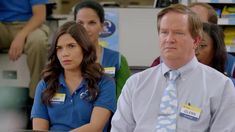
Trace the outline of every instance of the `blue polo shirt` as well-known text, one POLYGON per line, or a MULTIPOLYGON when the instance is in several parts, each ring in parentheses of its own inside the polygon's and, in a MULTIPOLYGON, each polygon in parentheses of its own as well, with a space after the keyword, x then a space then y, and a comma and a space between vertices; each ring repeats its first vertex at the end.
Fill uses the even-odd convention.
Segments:
POLYGON ((48 3, 48 0, 0 0, 0 21, 2 22, 6 22, 23 21, 28 21, 32 16, 32 6, 39 4, 44 4, 48 3))
MULTIPOLYGON (((42 102, 41 97, 43 91, 46 87, 46 84, 44 80, 41 80, 38 85, 36 91, 35 98, 31 114, 31 118, 42 118, 48 120, 50 123, 50 130, 57 131, 68 131, 82 126, 90 122, 92 111, 95 106, 106 108, 114 113, 116 109, 116 103, 115 84, 114 79, 104 76, 98 84, 99 88, 99 93, 97 99, 94 101, 89 101, 89 99, 85 97, 87 93, 87 83, 84 79, 72 95, 71 95, 67 86, 64 79, 64 75, 62 73, 59 77, 60 88, 57 93, 65 94, 65 100, 60 102, 51 102, 51 106, 44 105, 42 102)), ((103 131, 106 132, 108 123, 103 131)))

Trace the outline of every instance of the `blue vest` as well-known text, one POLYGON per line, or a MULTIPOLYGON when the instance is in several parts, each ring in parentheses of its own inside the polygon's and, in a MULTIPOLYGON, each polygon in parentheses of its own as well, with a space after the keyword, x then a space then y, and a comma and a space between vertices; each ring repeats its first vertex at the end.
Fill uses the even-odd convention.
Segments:
POLYGON ((228 53, 227 52, 227 57, 225 65, 225 71, 229 77, 233 76, 233 72, 234 68, 233 70, 234 67, 235 57, 232 55, 228 53))
POLYGON ((103 51, 101 60, 100 61, 102 62, 100 62, 104 69, 105 69, 105 73, 111 75, 109 76, 114 77, 117 72, 120 68, 120 62, 121 58, 120 60, 121 57, 119 52, 106 48, 103 48, 103 51), (107 72, 109 68, 109 73, 107 73, 107 72))

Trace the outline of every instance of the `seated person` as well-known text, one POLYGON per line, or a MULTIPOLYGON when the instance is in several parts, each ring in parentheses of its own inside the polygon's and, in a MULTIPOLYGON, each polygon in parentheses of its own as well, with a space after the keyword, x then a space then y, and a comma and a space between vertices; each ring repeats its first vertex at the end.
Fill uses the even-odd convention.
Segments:
MULTIPOLYGON (((217 14, 213 7, 206 3, 194 2, 196 3, 191 3, 189 6, 191 10, 197 14, 203 22, 206 22, 216 24, 218 23, 218 19, 217 14)), ((226 53, 226 54, 225 71, 226 75, 233 78, 234 81, 235 77, 235 72, 234 68, 235 62, 235 57, 232 55, 228 53, 226 53)))
POLYGON ((58 32, 55 35, 49 54, 49 62, 43 72, 43 78, 39 83, 36 89, 35 99, 32 110, 31 117, 33 120, 33 130, 71 131, 84 132, 102 131, 106 132, 109 125, 110 118, 116 109, 116 105, 115 82, 112 78, 104 74, 102 66, 98 63, 96 63, 96 53, 94 45, 90 41, 89 37, 83 26, 75 22, 67 22, 59 28, 58 32))
MULTIPOLYGON (((203 22, 207 22, 217 24, 218 19, 215 10, 209 4, 205 3, 193 3, 189 5, 190 9, 194 11, 192 12, 195 12, 203 22), (201 13, 203 12, 208 12, 206 13, 201 13), (199 14, 203 14, 204 15, 199 15, 199 14)), ((218 67, 212 67, 220 71, 224 74, 231 78, 235 85, 234 79, 235 81, 235 72, 234 67, 235 63, 235 57, 232 55, 226 52, 223 53, 226 54, 221 56, 225 56, 224 69, 223 71, 219 70, 218 67)), ((151 64, 151 68, 152 67, 159 64, 161 61, 160 57, 159 57, 154 60, 155 61, 151 64)), ((218 39, 218 38, 214 38, 214 36, 209 36, 213 39, 218 39)), ((223 42, 224 43, 220 43, 219 42, 220 46, 225 47, 225 44, 224 46, 220 45, 225 43, 223 42)), ((220 33, 216 35, 216 33, 213 35, 218 36, 218 35, 220 36, 220 33)), ((213 41, 216 43, 218 43, 218 42, 213 41)), ((218 30, 220 29, 216 29, 214 30, 218 30)), ((222 39, 224 38, 222 36, 222 38, 220 37, 222 39)), ((220 60, 220 62, 222 61, 224 60, 220 60)), ((218 59, 217 62, 219 62, 218 59)), ((214 44, 216 45, 218 44, 214 44)), ((209 59, 208 61, 210 61, 209 59)), ((203 61, 202 63, 204 63, 203 61)))
POLYGON ((35 89, 37 84, 40 80, 40 74, 47 60, 47 52, 49 45, 48 39, 49 33, 49 28, 44 24, 46 17, 46 4, 49 0, 23 0, 19 1, 11 0, 0 0, 0 49, 9 49, 8 54, 10 60, 15 61, 20 57, 23 53, 27 55, 27 62, 30 74, 29 90, 30 102, 34 97, 35 89))
POLYGON ((235 132, 235 119, 232 115, 235 110, 235 90, 232 81, 218 71, 208 66, 198 62, 195 53, 197 47, 201 40, 203 27, 199 18, 187 7, 181 4, 175 4, 161 10, 157 16, 157 27, 162 61, 163 62, 156 66, 135 74, 130 77, 127 81, 118 100, 117 109, 112 119, 112 125, 111 132, 190 132, 194 131, 201 132, 235 132))
POLYGON ((116 84, 116 93, 117 97, 119 96, 124 85, 131 73, 126 59, 122 54, 116 51, 106 48, 102 47, 99 43, 99 36, 103 29, 105 19, 104 10, 102 6, 97 2, 93 0, 82 0, 84 1, 78 3, 75 7, 74 14, 74 20, 78 23, 82 24, 85 28, 88 33, 91 40, 94 45, 95 45, 96 49, 97 58, 96 62, 98 62, 104 67, 105 71, 105 73, 110 75, 115 78, 116 84))
POLYGON ((212 67, 217 70, 229 77, 231 78, 235 86, 235 79, 229 75, 232 75, 227 73, 225 70, 226 65, 227 66, 225 62, 226 62, 226 58, 230 58, 226 56, 226 50, 224 42, 224 37, 222 29, 217 25, 213 24, 205 23, 203 23, 203 37, 201 42, 197 48, 196 50, 196 54, 198 61, 211 67, 212 67))
MULTIPOLYGON (((226 63, 226 51, 224 43, 223 31, 222 30, 218 25, 206 23, 203 23, 203 36, 202 40, 196 50, 196 56, 199 62, 214 68, 227 76, 231 78, 235 86, 235 79, 227 74, 225 70, 226 63)), ((159 56, 155 61, 154 64, 158 64, 161 63, 161 60, 159 56)))

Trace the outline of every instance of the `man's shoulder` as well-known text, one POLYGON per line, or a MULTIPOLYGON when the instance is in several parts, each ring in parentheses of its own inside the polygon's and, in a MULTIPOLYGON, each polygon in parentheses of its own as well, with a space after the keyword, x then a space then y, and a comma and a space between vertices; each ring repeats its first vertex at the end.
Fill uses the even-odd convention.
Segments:
POLYGON ((231 79, 229 78, 222 73, 211 67, 203 64, 198 65, 200 66, 202 71, 202 75, 205 75, 209 80, 213 80, 217 82, 223 82, 231 79))
POLYGON ((137 81, 142 82, 144 81, 142 80, 148 80, 154 78, 155 78, 155 77, 160 75, 160 65, 156 65, 158 66, 150 67, 142 71, 135 73, 130 77, 129 78, 128 80, 132 80, 133 81, 134 79, 134 82, 139 82, 137 81))

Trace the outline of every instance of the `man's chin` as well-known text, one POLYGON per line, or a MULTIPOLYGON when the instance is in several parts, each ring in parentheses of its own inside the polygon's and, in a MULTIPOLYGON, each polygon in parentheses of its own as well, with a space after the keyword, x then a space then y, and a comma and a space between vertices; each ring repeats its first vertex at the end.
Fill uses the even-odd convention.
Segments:
POLYGON ((178 58, 174 55, 166 55, 162 58, 169 60, 176 60, 178 58))

